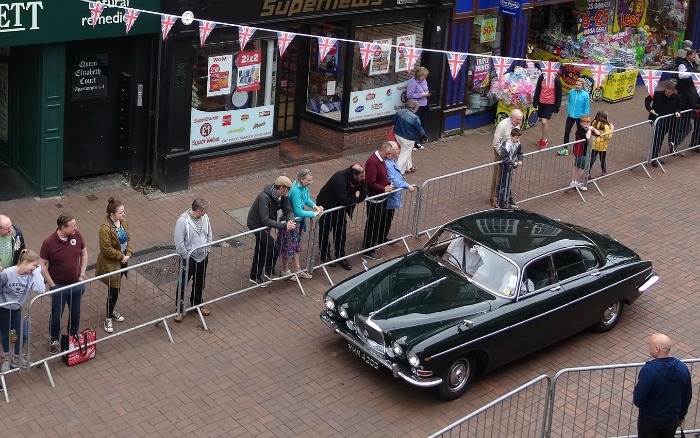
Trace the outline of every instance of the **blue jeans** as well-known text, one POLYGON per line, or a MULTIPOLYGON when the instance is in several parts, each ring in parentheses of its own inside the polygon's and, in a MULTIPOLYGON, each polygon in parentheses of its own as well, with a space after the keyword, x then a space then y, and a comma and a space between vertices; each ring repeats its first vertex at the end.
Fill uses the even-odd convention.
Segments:
MULTIPOLYGON (((20 327, 22 317, 21 313, 21 309, 12 310, 7 308, 0 308, 0 336, 2 349, 3 353, 9 353, 10 336, 10 332, 13 328, 17 333, 19 337, 20 327)), ((28 324, 26 320, 24 323, 23 336, 24 343, 27 344, 28 324)), ((19 356, 21 343, 19 341, 15 343, 14 352, 15 356, 19 356)))
MULTIPOLYGON (((51 310, 50 325, 49 329, 50 333, 51 341, 58 341, 61 333, 61 320, 64 309, 67 303, 69 307, 69 314, 68 335, 74 335, 78 334, 80 321, 81 301, 84 290, 84 285, 77 285, 58 293, 51 294, 51 310)), ((55 284, 50 290, 55 290, 66 285, 55 284)))

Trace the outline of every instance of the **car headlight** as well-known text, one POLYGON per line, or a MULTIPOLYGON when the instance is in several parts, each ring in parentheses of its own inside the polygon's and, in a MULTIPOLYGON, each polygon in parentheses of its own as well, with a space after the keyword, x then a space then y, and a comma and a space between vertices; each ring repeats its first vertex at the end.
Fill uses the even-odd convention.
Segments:
POLYGON ((401 355, 403 354, 403 350, 401 346, 398 342, 394 341, 392 344, 392 350, 396 356, 401 355))
POLYGON ((347 309, 345 306, 341 306, 339 309, 339 313, 341 317, 345 319, 349 319, 347 309))
POLYGON ((420 361, 418 357, 413 351, 409 351, 407 355, 407 357, 409 364, 413 367, 417 367, 420 365, 420 361))
POLYGON ((326 309, 331 311, 335 310, 336 306, 335 303, 332 298, 331 298, 327 296, 324 298, 324 302, 326 309))

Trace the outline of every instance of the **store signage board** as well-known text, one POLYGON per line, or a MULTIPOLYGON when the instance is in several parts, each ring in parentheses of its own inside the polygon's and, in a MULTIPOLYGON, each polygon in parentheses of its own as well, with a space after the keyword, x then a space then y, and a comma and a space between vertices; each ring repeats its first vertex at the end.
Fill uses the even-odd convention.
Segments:
POLYGON ((612 71, 607 77, 603 85, 603 93, 602 97, 604 101, 614 103, 630 99, 632 99, 636 89, 637 77, 639 73, 639 70, 636 69, 618 73, 612 71))
POLYGON ((90 54, 81 54, 72 59, 72 68, 69 73, 71 82, 70 96, 71 100, 100 99, 105 99, 110 97, 107 89, 109 74, 109 62, 107 53, 92 53, 90 54))
POLYGON ((601 1, 589 1, 587 13, 584 13, 578 16, 578 27, 577 34, 578 38, 594 35, 604 34, 608 34, 613 24, 615 5, 615 0, 605 0, 601 1))
POLYGON ((348 121, 353 122, 393 115, 399 110, 404 108, 407 101, 406 92, 408 81, 404 81, 394 85, 359 91, 351 92, 348 121))
POLYGON ((262 56, 261 50, 239 52, 236 59, 237 73, 236 91, 239 92, 255 91, 260 89, 261 64, 262 56))
POLYGON ((398 36, 396 40, 396 51, 395 72, 406 72, 408 68, 405 48, 414 48, 416 45, 416 34, 410 35, 398 36))
MULTIPOLYGON (((88 3, 75 0, 26 0, 16 1, 0 0, 0 40, 3 46, 11 46, 124 36, 126 32, 123 7, 158 11, 161 10, 161 0, 105 0, 99 1, 107 6, 94 27, 92 21, 88 3)), ((151 14, 140 14, 128 35, 160 33, 160 16, 151 14)))
POLYGON ((522 8, 521 0, 499 0, 499 13, 503 15, 514 17, 520 17, 520 13, 522 8))
POLYGON ((227 111, 207 112, 192 108, 191 115, 190 151, 204 149, 273 136, 274 115, 274 105, 268 105, 250 108, 227 111))
POLYGON ((230 94, 231 90, 233 55, 220 55, 212 57, 208 57, 208 72, 209 72, 207 84, 207 97, 230 94))
POLYGON ((491 42, 495 41, 496 37, 497 19, 495 16, 490 18, 484 18, 481 22, 480 43, 491 42))
POLYGON ((647 0, 631 0, 627 1, 617 1, 615 16, 614 18, 613 31, 618 32, 627 27, 641 27, 646 24, 647 0))

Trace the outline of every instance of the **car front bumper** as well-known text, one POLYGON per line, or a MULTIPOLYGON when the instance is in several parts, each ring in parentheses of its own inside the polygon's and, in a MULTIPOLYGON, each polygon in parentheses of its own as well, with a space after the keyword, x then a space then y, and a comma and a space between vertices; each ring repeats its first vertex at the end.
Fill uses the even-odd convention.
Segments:
POLYGON ((367 348, 363 342, 358 339, 354 332, 337 323, 324 311, 320 315, 321 321, 346 340, 350 344, 381 365, 390 370, 395 378, 400 378, 415 386, 427 388, 436 386, 442 384, 442 378, 438 377, 422 378, 414 375, 404 365, 396 363, 386 358, 381 354, 370 348, 367 348))

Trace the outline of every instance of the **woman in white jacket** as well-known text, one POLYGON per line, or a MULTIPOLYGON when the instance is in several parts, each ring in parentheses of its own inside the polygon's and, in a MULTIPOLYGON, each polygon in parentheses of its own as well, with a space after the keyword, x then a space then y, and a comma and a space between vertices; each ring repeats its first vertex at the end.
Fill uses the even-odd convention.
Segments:
MULTIPOLYGON (((20 252, 18 263, 0 272, 0 339, 2 347, 4 360, 0 371, 3 373, 20 366, 20 342, 15 342, 14 354, 10 357, 9 347, 10 341, 11 328, 19 332, 22 319, 21 309, 28 296, 29 291, 33 290, 42 294, 45 290, 44 279, 41 274, 39 255, 33 251, 25 249, 20 252)), ((25 325, 23 333, 23 343, 27 343, 27 326, 25 325)), ((21 364, 26 367, 26 363, 21 364)))

